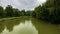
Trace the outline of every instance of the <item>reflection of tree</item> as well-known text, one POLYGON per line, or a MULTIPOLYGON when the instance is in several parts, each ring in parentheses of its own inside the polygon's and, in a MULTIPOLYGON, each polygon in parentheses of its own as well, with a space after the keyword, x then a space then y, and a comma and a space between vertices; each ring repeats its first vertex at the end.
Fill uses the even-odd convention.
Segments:
POLYGON ((0 24, 0 34, 4 29, 6 26, 7 30, 9 30, 10 33, 13 29, 13 27, 19 24, 21 23, 19 22, 25 23, 25 20, 30 20, 28 18, 30 17, 18 17, 20 18, 9 19, 11 20, 1 21, 0 24))
POLYGON ((4 23, 3 25, 1 21, 0 23, 0 34, 4 29, 4 23))
POLYGON ((29 20, 28 17, 23 17, 19 18, 7 21, 6 20, 5 24, 10 33, 12 31, 14 26, 20 24, 20 22, 24 23, 26 21, 24 20, 29 20))
POLYGON ((21 22, 19 20, 15 19, 16 20, 11 20, 7 21, 5 25, 6 25, 6 26, 10 33, 12 31, 14 26, 19 24, 21 22))
POLYGON ((33 26, 34 24, 37 30, 38 30, 38 34, 40 34, 40 26, 39 28, 40 24, 37 24, 37 21, 32 19, 32 21, 31 19, 33 26))
POLYGON ((14 18, 16 19, 7 20, 6 18, 6 21, 2 21, 4 20, 0 21, 0 33, 4 30, 5 26, 6 26, 10 33, 12 31, 14 26, 19 24, 20 23, 20 19, 18 18, 14 18))

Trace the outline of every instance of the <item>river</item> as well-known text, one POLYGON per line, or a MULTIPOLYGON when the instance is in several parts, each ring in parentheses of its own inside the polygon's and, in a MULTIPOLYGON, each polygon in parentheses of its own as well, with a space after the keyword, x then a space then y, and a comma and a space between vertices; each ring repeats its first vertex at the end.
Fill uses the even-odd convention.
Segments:
POLYGON ((13 19, 2 21, 0 21, 0 34, 60 34, 60 27, 59 26, 54 24, 50 24, 47 22, 40 20, 29 17, 20 17, 18 18, 13 19))

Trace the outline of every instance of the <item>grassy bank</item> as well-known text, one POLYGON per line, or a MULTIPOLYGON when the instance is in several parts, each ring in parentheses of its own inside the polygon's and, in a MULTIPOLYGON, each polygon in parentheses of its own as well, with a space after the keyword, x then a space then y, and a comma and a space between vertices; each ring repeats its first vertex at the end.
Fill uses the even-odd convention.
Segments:
POLYGON ((18 18, 20 17, 9 17, 7 18, 1 18, 0 21, 11 20, 18 18))
POLYGON ((0 21, 10 20, 17 19, 26 18, 26 19, 30 17, 28 16, 21 16, 19 17, 12 17, 4 18, 0 18, 0 21))

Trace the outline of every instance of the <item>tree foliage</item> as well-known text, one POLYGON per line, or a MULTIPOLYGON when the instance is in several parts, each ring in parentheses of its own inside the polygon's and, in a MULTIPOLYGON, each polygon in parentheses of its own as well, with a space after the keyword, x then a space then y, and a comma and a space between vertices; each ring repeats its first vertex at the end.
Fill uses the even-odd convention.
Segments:
POLYGON ((44 20, 49 21, 52 23, 56 23, 59 24, 60 22, 59 23, 60 17, 60 0, 48 0, 43 4, 41 5, 43 6, 40 5, 37 7, 35 9, 33 13, 34 13, 32 16, 35 16, 36 18, 44 20), (34 15, 35 13, 36 15, 34 15))

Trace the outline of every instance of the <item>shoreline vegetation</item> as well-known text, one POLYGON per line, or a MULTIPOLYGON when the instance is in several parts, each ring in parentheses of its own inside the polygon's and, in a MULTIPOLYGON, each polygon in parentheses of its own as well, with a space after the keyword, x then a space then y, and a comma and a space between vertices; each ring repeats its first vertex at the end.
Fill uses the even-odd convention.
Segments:
POLYGON ((1 21, 12 20, 21 18, 25 18, 23 17, 28 18, 31 16, 21 16, 19 17, 12 17, 4 18, 0 18, 0 23, 1 21))
MULTIPOLYGON (((20 10, 16 8, 14 8, 10 5, 9 5, 4 9, 2 8, 4 7, 0 6, 0 20, 2 18, 14 17, 27 16, 31 16, 31 17, 39 19, 45 21, 49 22, 53 24, 60 24, 60 0, 47 0, 46 2, 41 5, 43 6, 40 5, 33 10, 27 10, 29 11, 21 10, 20 10)), ((2 19, 2 20, 3 20, 4 19, 2 19)))

